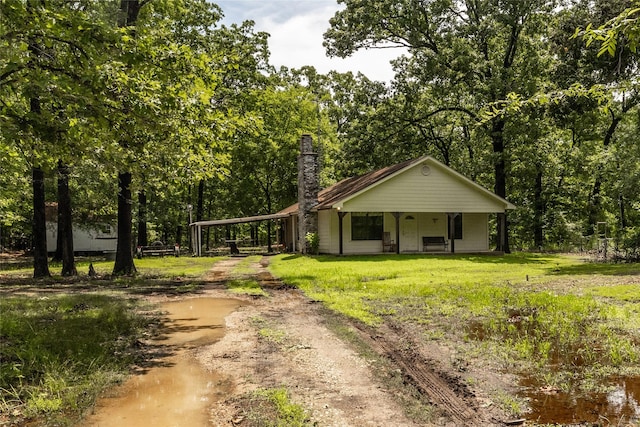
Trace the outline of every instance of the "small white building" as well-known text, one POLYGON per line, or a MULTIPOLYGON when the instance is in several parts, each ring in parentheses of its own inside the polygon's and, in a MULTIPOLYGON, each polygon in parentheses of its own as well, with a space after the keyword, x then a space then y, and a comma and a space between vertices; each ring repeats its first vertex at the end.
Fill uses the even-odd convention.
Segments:
MULTIPOLYGON (((74 253, 108 253, 116 251, 117 241, 117 231, 115 227, 109 224, 96 224, 90 225, 73 224, 73 237, 74 253)), ((46 207, 46 225, 47 251, 51 253, 56 251, 57 241, 57 203, 48 203, 46 207)))
POLYGON ((430 156, 426 156, 389 166, 358 177, 348 178, 319 191, 317 154, 310 135, 303 135, 300 142, 300 154, 298 158, 298 202, 274 214, 251 217, 195 222, 190 225, 196 243, 194 254, 201 255, 199 238, 202 227, 249 222, 280 221, 279 241, 288 251, 307 252, 311 249, 305 238, 308 233, 317 234, 319 253, 330 254, 421 253, 474 253, 490 251, 489 216, 515 209, 514 205, 430 156))

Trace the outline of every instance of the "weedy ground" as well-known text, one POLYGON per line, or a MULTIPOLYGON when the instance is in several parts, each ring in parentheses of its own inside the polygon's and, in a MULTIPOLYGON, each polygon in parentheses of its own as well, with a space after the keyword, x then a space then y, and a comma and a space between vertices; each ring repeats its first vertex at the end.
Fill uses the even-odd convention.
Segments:
MULTIPOLYGON (((407 325, 422 331, 423 342, 439 342, 455 347, 461 366, 482 358, 502 369, 536 378, 539 386, 577 393, 595 391, 610 377, 640 375, 640 264, 606 264, 588 263, 576 257, 556 255, 515 254, 502 257, 461 255, 451 256, 362 256, 344 257, 322 256, 306 257, 287 255, 271 257, 270 270, 288 284, 300 288, 311 299, 322 302, 334 312, 357 320, 374 328, 384 323, 407 325)), ((52 265, 52 279, 33 281, 30 268, 15 264, 0 271, 0 425, 21 424, 30 419, 46 420, 49 425, 72 425, 102 390, 124 379, 133 365, 142 363, 139 341, 152 335, 159 324, 159 315, 140 298, 148 292, 197 293, 208 270, 221 258, 163 258, 136 259, 138 275, 128 278, 109 278, 113 262, 90 259, 77 263, 82 277, 67 280, 58 276, 61 267, 52 265), (98 274, 96 278, 86 277, 90 262, 98 274)), ((302 409, 290 404, 286 390, 268 389, 242 399, 247 410, 243 422, 280 419, 286 425, 303 425, 307 416, 302 409)), ((258 261, 258 257, 247 257, 229 274, 228 290, 257 296, 265 293, 250 275, 250 264, 258 261)), ((521 401, 508 394, 492 397, 515 414, 522 411, 521 401)), ((283 332, 265 324, 260 326, 260 337, 277 345, 283 332)))
POLYGON ((273 273, 289 284, 299 287, 311 298, 324 302, 331 309, 373 326, 388 322, 407 324, 424 330, 424 341, 439 340, 455 346, 466 359, 461 363, 471 363, 478 358, 490 359, 503 369, 539 379, 540 385, 578 392, 595 391, 608 377, 640 375, 640 264, 606 264, 590 263, 573 256, 528 254, 513 254, 504 256, 362 256, 344 257, 322 256, 312 257, 280 256, 270 262, 273 273))
POLYGON ((102 390, 123 380, 130 373, 132 366, 143 364, 146 356, 140 347, 140 340, 151 337, 160 325, 160 314, 139 297, 149 292, 167 289, 173 293, 188 293, 198 289, 201 278, 218 259, 174 258, 168 257, 136 260, 138 274, 133 277, 108 278, 114 262, 95 259, 79 262, 78 266, 81 276, 74 278, 59 278, 60 266, 51 265, 52 278, 43 280, 31 280, 32 269, 18 264, 0 273, 0 353, 0 425, 21 425, 29 420, 39 419, 46 425, 71 425, 91 406, 102 390), (98 275, 93 278, 87 276, 90 262, 98 275))

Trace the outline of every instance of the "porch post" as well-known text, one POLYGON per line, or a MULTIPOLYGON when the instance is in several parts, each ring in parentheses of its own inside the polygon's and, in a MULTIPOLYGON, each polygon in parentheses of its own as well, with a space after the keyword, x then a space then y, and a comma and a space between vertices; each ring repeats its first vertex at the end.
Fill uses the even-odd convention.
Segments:
POLYGON ((400 231, 399 233, 400 220, 401 212, 392 212, 393 217, 394 216, 395 220, 396 248, 396 254, 400 254, 400 231))
POLYGON ((450 241, 451 245, 451 253, 455 253, 455 218, 459 215, 463 215, 460 213, 447 213, 448 222, 449 236, 450 241))
POLYGON ((345 215, 346 217, 347 212, 343 212, 339 210, 337 212, 339 220, 339 254, 343 256, 343 219, 345 215))

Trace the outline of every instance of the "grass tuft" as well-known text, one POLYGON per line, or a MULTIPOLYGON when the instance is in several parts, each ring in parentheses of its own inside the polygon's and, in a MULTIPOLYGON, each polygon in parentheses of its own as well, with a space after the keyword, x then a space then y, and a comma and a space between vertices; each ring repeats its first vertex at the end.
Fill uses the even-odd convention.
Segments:
POLYGON ((150 319, 136 314, 136 305, 132 300, 97 294, 79 294, 38 298, 32 297, 12 296, 0 300, 0 335, 2 342, 0 346, 0 408, 4 414, 18 420, 46 415, 50 419, 68 416, 73 417, 92 403, 102 386, 118 381, 137 359, 136 344, 144 328, 150 323, 150 319))
POLYGON ((638 274, 638 266, 626 264, 589 264, 575 257, 555 255, 513 254, 502 257, 466 255, 444 256, 410 256, 296 257, 278 256, 273 258, 270 265, 272 272, 286 283, 300 288, 312 299, 322 301, 331 309, 370 325, 379 325, 388 318, 421 326, 428 330, 424 339, 446 339, 483 349, 486 355, 517 371, 540 377, 550 372, 572 379, 571 387, 579 387, 596 373, 609 376, 636 365, 640 359, 640 293, 635 285, 610 285, 610 280, 620 280, 621 274, 638 274))
POLYGON ((246 427, 303 427, 316 425, 309 420, 309 416, 306 410, 301 406, 292 402, 288 390, 284 387, 275 387, 277 388, 260 389, 240 399, 244 410, 242 417, 242 425, 246 427))

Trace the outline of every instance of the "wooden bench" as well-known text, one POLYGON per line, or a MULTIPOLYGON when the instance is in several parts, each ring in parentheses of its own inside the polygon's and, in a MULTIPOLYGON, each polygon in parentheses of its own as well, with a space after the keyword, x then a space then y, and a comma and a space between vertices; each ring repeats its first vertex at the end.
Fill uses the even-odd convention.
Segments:
POLYGON ((445 250, 446 252, 448 245, 448 241, 442 236, 424 236, 422 237, 423 245, 423 251, 427 251, 429 246, 441 246, 444 252, 445 250))
POLYGON ((168 255, 179 256, 179 246, 176 245, 172 246, 167 246, 160 242, 155 242, 148 246, 137 246, 137 254, 138 258, 142 258, 146 255, 151 256, 162 256, 168 255))

